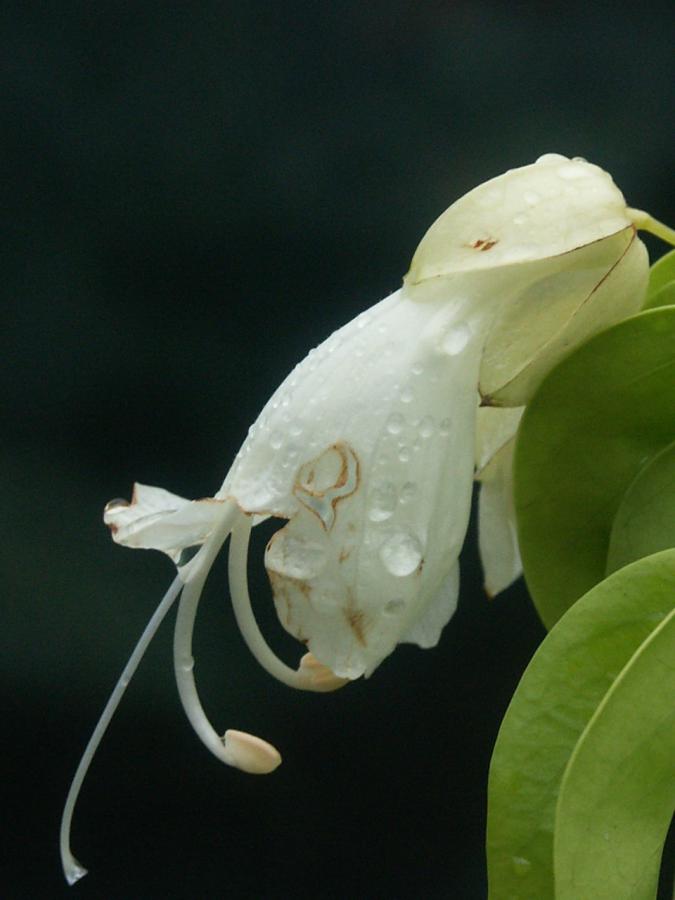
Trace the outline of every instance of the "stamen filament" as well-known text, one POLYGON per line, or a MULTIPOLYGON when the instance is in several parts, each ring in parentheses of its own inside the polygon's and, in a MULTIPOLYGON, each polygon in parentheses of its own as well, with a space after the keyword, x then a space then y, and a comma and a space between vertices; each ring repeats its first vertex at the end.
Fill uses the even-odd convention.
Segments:
POLYGON ((232 529, 229 552, 228 573, 231 600, 236 620, 242 635, 253 656, 268 673, 286 685, 297 689, 320 692, 331 691, 343 686, 347 681, 336 676, 326 667, 314 661, 313 665, 301 665, 298 670, 292 669, 276 656, 263 637, 252 610, 248 586, 247 568, 248 550, 253 517, 247 515, 239 518, 232 529))
POLYGON ((628 208, 627 213, 632 220, 636 228, 647 231, 665 242, 675 246, 675 230, 657 220, 648 213, 642 210, 632 208, 628 208))
POLYGON ((73 885, 87 873, 87 869, 82 866, 72 854, 70 843, 71 825, 75 806, 85 777, 100 743, 131 679, 157 630, 178 596, 183 586, 181 579, 177 576, 162 599, 145 628, 113 690, 96 725, 78 765, 65 802, 60 829, 60 852, 63 871, 68 884, 73 885))
POLYGON ((174 636, 174 667, 177 686, 182 705, 193 728, 202 742, 220 761, 253 774, 262 774, 270 772, 280 764, 281 757, 274 747, 261 739, 245 734, 247 752, 239 752, 242 742, 242 732, 228 732, 222 737, 217 733, 205 714, 196 687, 194 676, 194 661, 192 653, 192 638, 196 614, 203 587, 214 560, 236 521, 244 517, 234 502, 227 502, 223 515, 191 564, 181 598, 177 615, 174 636))

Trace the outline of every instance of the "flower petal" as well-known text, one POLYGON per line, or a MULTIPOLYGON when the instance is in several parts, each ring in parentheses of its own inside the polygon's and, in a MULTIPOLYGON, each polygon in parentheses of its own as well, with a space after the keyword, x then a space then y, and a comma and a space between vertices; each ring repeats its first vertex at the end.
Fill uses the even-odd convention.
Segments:
POLYGON ((113 500, 106 505, 103 518, 110 529, 115 542, 132 548, 155 549, 165 552, 175 563, 179 562, 183 549, 201 544, 209 534, 222 509, 222 501, 210 498, 191 502, 162 488, 135 483, 131 501, 113 500))
POLYGON ((451 274, 527 263, 564 254, 612 235, 632 225, 623 196, 609 175, 599 167, 578 159, 571 160, 556 154, 546 154, 530 165, 511 170, 478 186, 451 205, 430 227, 416 250, 406 282, 412 284, 451 274))
POLYGON ((480 488, 478 512, 479 550, 484 573, 485 588, 489 596, 493 597, 508 587, 523 573, 518 543, 513 493, 513 454, 515 443, 513 439, 501 447, 480 474, 480 488))
POLYGON ((525 408, 526 407, 480 407, 477 412, 476 431, 476 471, 478 477, 502 447, 514 438, 525 408))
POLYGON ((411 627, 401 638, 401 642, 412 643, 424 649, 434 647, 438 643, 443 629, 456 610, 458 601, 460 580, 460 563, 456 561, 435 595, 420 618, 413 623, 411 627))
POLYGON ((516 298, 503 305, 493 324, 485 349, 481 367, 480 386, 483 402, 504 406, 521 405, 527 401, 548 371, 571 349, 597 332, 640 310, 647 286, 649 267, 647 251, 631 227, 614 235, 565 255, 523 269, 523 286, 516 298))
MULTIPOLYGON (((293 373, 268 404, 219 494, 233 496, 246 512, 278 514, 291 520, 268 544, 266 563, 281 622, 339 677, 353 678, 370 673, 425 614, 455 562, 466 531, 470 507, 479 358, 494 301, 479 302, 462 290, 452 299, 445 284, 440 291, 425 290, 423 301, 401 290, 325 342, 293 373), (293 440, 305 436, 305 447, 293 440)), ((436 642, 440 626, 433 624, 451 615, 448 601, 420 633, 420 641, 436 642)))

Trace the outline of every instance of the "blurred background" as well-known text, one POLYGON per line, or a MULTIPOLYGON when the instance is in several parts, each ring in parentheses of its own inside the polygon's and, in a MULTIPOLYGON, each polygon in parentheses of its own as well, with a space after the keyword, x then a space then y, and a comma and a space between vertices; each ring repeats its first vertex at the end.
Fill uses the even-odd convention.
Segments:
MULTIPOLYGON (((0 895, 4 898, 347 898, 485 898, 484 844, 487 767, 501 715, 543 632, 521 583, 488 604, 477 565, 473 523, 466 544, 460 608, 434 651, 402 647, 369 679, 330 696, 300 695, 272 681, 247 654, 226 601, 225 566, 216 566, 200 614, 195 642, 198 680, 206 709, 218 725, 259 733, 281 747, 285 764, 267 780, 247 777, 216 763, 193 735, 178 704, 172 673, 170 624, 164 626, 127 694, 85 785, 74 822, 74 850, 92 873, 73 890, 63 884, 56 843, 62 802, 84 744, 126 658, 173 574, 167 558, 114 547, 101 521, 102 505, 140 480, 192 498, 213 494, 267 396, 312 345, 398 286, 423 231, 450 202, 480 182, 549 151, 585 157, 610 171, 630 202, 673 224, 673 19, 667 3, 619 7, 461 2, 344 2, 101 3, 25 4, 2 10, 0 118, 4 164, 2 267, 3 297, 2 556, 3 835, 0 895)), ((261 561, 266 532, 258 537, 251 580, 258 610, 274 645, 292 661, 299 651, 275 622, 261 561)))

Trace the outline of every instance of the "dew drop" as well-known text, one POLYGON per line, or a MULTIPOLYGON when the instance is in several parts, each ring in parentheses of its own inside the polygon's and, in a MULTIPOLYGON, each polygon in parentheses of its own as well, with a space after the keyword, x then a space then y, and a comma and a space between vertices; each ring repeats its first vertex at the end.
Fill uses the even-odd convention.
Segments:
POLYGON ((395 486, 390 482, 382 482, 374 486, 370 493, 368 507, 368 514, 370 521, 377 522, 385 521, 393 516, 397 503, 397 494, 395 486))
POLYGON ((384 566, 390 574, 399 577, 407 576, 413 573, 418 567, 422 559, 422 549, 420 543, 415 536, 406 531, 396 531, 389 535, 380 548, 380 558, 384 566))
POLYGON ((401 598, 396 598, 388 601, 385 605, 383 609, 384 614, 388 616, 392 616, 400 614, 405 609, 405 601, 401 598))
POLYGON ((450 419, 446 418, 441 421, 439 425, 439 432, 442 437, 447 437, 451 431, 452 423, 450 419))
POLYGON ((324 612, 331 613, 340 607, 340 598, 334 594, 327 591, 322 591, 313 593, 312 604, 319 612, 324 612))
POLYGON ((586 168, 580 165, 576 165, 572 162, 557 168, 556 173, 560 178, 567 180, 573 180, 582 178, 586 178, 590 174, 586 168))
POLYGON ((327 562, 327 553, 325 547, 317 542, 290 536, 282 532, 278 532, 269 544, 265 556, 265 564, 267 568, 282 575, 303 580, 315 577, 322 571, 327 562))
POLYGON ((406 482, 401 489, 399 495, 399 502, 404 505, 412 501, 415 497, 417 493, 417 485, 413 482, 406 482))
POLYGON ((418 363, 417 363, 412 366, 411 371, 413 375, 418 376, 422 374, 424 370, 422 365, 418 363))
POLYGON ((412 402, 414 397, 413 392, 408 386, 401 391, 400 398, 401 402, 406 404, 412 402))
POLYGON ((270 445, 272 449, 276 450, 281 448, 283 444, 283 435, 279 432, 273 432, 270 438, 270 445))
POLYGON ((524 195, 524 199, 526 203, 530 206, 534 206, 538 204, 541 200, 540 195, 533 191, 527 191, 524 195))
POLYGON ((398 458, 400 462, 405 463, 409 461, 410 457, 410 451, 407 446, 402 446, 398 452, 398 458))
POLYGON ((391 434, 399 434, 403 428, 405 423, 404 417, 398 413, 392 413, 389 417, 386 424, 387 431, 391 434))
POLYGON ((527 217, 524 215, 516 215, 513 219, 513 224, 514 224, 518 226, 525 224, 527 221, 527 217))
POLYGON ((449 355, 457 355, 465 348, 469 341, 471 334, 469 326, 464 323, 460 323, 452 328, 444 337, 442 341, 442 350, 449 355))
POLYGON ((297 424, 290 425, 289 432, 293 437, 299 437, 302 433, 302 427, 297 424))
POLYGON ((435 431, 435 423, 433 417, 429 416, 425 416, 421 421, 419 425, 419 433, 421 438, 426 439, 432 437, 435 431))
POLYGON ((519 877, 523 877, 527 875, 531 868, 531 861, 523 857, 517 857, 513 856, 511 861, 514 873, 519 877))

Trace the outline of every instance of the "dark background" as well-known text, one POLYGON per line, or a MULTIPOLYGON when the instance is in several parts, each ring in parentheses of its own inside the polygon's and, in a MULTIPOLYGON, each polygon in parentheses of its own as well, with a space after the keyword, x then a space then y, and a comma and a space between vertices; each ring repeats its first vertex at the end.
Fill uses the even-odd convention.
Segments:
MULTIPOLYGON (((532 6, 479 2, 250 2, 218 4, 25 3, 2 11, 0 112, 4 164, 2 264, 3 295, 2 544, 3 835, 2 898, 350 898, 485 898, 483 844, 487 766, 501 716, 522 670, 543 634, 521 584, 489 605, 482 594, 473 527, 467 543, 460 609, 435 651, 400 648, 372 677, 332 696, 299 695, 272 681, 247 654, 225 603, 225 567, 215 570, 198 622, 196 653, 204 704, 218 725, 260 733, 281 747, 285 764, 268 779, 252 779, 220 765, 203 749, 184 719, 173 687, 169 625, 161 630, 96 759, 75 817, 74 849, 92 873, 73 890, 63 886, 56 849, 60 811, 77 759, 123 663, 173 573, 165 557, 113 547, 100 518, 103 505, 139 479, 194 498, 215 492, 257 411, 291 367, 332 330, 397 287, 423 231, 452 200, 489 177, 550 151, 583 156, 609 170, 631 203, 673 224, 673 26, 669 4, 532 6)), ((274 628, 260 557, 260 536, 253 594, 279 649, 292 661, 299 651, 274 628)))

